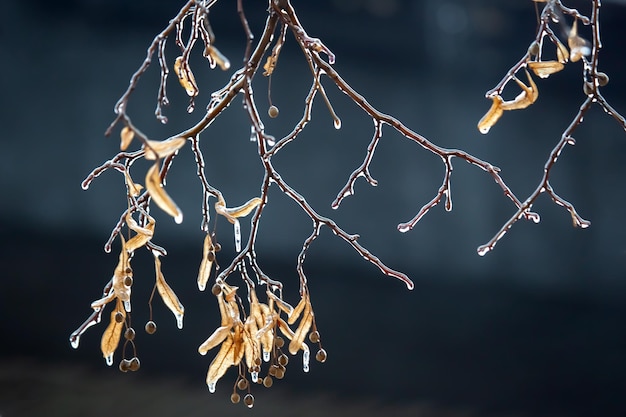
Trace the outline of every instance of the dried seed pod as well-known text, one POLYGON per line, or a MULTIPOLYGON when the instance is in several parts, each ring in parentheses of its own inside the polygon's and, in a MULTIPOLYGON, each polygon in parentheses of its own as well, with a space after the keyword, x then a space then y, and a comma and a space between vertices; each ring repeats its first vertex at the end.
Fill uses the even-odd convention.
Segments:
POLYGON ((219 296, 222 292, 221 286, 217 284, 214 284, 212 287, 212 294, 216 296, 219 296))
POLYGON ((126 276, 124 279, 124 285, 129 287, 132 286, 133 282, 133 278, 130 276, 126 276))
POLYGON ((326 361, 327 357, 327 351, 326 353, 325 349, 319 349, 315 356, 317 361, 321 363, 323 363, 326 361))
POLYGON ((146 323, 145 328, 146 333, 150 334, 154 334, 156 332, 157 328, 156 323, 153 321, 151 320, 146 323))
POLYGON ((586 96, 592 96, 594 93, 594 88, 593 84, 589 82, 585 82, 583 85, 583 90, 586 96))
POLYGON ((320 340, 320 336, 318 331, 314 331, 310 333, 308 337, 311 342, 314 343, 318 343, 320 340))
POLYGON ((116 311, 114 317, 116 323, 122 323, 125 319, 125 315, 121 312, 120 311, 116 311))
POLYGON ((268 110, 268 114, 270 118, 274 118, 278 117, 279 113, 279 110, 275 105, 271 105, 268 110))
POLYGON ((265 376, 267 377, 263 378, 263 383, 264 387, 269 388, 273 385, 273 380, 271 376, 265 376))
POLYGON ((540 50, 540 49, 539 45, 537 41, 533 41, 530 45, 528 49, 528 53, 533 56, 537 56, 539 54, 540 50))
POLYGON ((249 384, 247 379, 243 378, 242 378, 238 380, 237 384, 237 388, 240 390, 245 390, 248 388, 249 384))
POLYGON ((243 400, 245 405, 249 408, 252 408, 254 404, 254 396, 251 394, 249 393, 245 395, 244 400, 243 400))
POLYGON ((127 328, 124 334, 124 338, 127 340, 131 341, 135 339, 135 335, 136 335, 135 331, 132 327, 128 327, 130 328, 127 328))
POLYGON ((126 359, 122 359, 120 362, 118 367, 121 372, 128 372, 130 369, 130 361, 126 359))
POLYGON ((609 80, 609 78, 607 74, 603 72, 598 72, 597 74, 597 78, 599 86, 605 86, 608 84, 609 80))
POLYGON ((104 358, 105 358, 107 365, 111 366, 113 363, 113 355, 119 344, 123 327, 122 322, 118 322, 116 317, 118 313, 122 314, 125 319, 125 311, 123 307, 122 302, 118 297, 117 299, 116 308, 111 312, 110 321, 101 338, 101 350, 104 358))
POLYGON ((138 358, 136 357, 132 357, 129 364, 129 370, 135 372, 133 371, 138 371, 140 368, 140 362, 138 358))
POLYGON ((278 362, 281 366, 285 366, 288 364, 289 360, 288 356, 284 354, 281 354, 278 358, 277 360, 278 362))
POLYGON ((230 399, 233 404, 236 404, 240 402, 240 396, 237 392, 233 392, 231 395, 230 399))

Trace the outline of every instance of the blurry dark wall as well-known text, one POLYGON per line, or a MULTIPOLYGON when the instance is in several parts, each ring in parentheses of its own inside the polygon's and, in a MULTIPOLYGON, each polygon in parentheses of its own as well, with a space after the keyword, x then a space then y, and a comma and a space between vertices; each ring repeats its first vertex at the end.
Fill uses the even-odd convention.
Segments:
MULTIPOLYGON (((392 405, 418 404, 488 415, 515 413, 552 416, 625 415, 623 396, 626 389, 625 281, 626 253, 623 182, 626 135, 610 116, 595 108, 576 132, 577 145, 565 149, 554 171, 552 186, 593 224, 588 230, 573 229, 568 213, 543 196, 534 208, 543 216, 539 225, 519 221, 491 254, 481 258, 475 253, 513 213, 513 207, 488 175, 456 159, 452 181, 453 212, 437 205, 410 233, 398 234, 396 224, 410 219, 436 193, 444 174, 441 161, 387 128, 370 170, 379 183, 375 189, 357 181, 356 192, 335 212, 329 205, 352 171, 361 163, 373 132, 371 121, 327 81, 323 83, 343 124, 338 132, 319 97, 309 127, 275 159, 277 170, 322 214, 333 217, 348 232, 361 234, 360 242, 392 267, 408 273, 417 283, 413 293, 382 275, 326 230, 308 253, 306 264, 317 318, 330 359, 306 376, 295 366, 274 390, 303 398, 321 395, 392 405)), ((153 38, 178 10, 178 2, 68 1, 4 1, 0 6, 1 95, 0 234, 4 284, 0 293, 0 416, 38 414, 22 404, 46 389, 43 376, 19 370, 21 364, 45 371, 80 368, 84 388, 101 378, 137 390, 98 358, 101 327, 89 330, 79 351, 71 351, 66 337, 87 315, 90 301, 98 297, 115 264, 117 256, 103 254, 102 246, 125 206, 121 176, 106 172, 85 193, 79 183, 92 169, 117 153, 118 140, 101 135, 113 118, 112 109, 153 38)), ((521 200, 536 188, 547 156, 584 99, 577 63, 538 84, 541 99, 527 110, 507 113, 486 137, 474 127, 491 104, 483 96, 523 54, 534 35, 536 16, 531 1, 480 1, 331 0, 294 3, 309 34, 321 38, 337 56, 336 70, 377 108, 396 117, 438 145, 463 149, 502 168, 502 176, 521 200)), ((194 387, 201 385, 208 360, 193 354, 198 344, 215 328, 218 319, 214 300, 208 294, 198 294, 194 283, 201 254, 200 189, 190 151, 182 151, 168 180, 168 190, 185 212, 185 222, 178 226, 165 216, 159 216, 157 242, 169 249, 163 270, 187 307, 185 330, 179 333, 160 303, 154 304, 160 332, 151 339, 142 335, 138 343, 144 365, 138 383, 175 376, 194 387)), ((209 179, 235 204, 258 194, 262 172, 243 112, 236 101, 202 137, 209 179)), ((310 234, 310 220, 274 189, 257 245, 260 264, 268 273, 296 287, 295 261, 302 242, 310 234)), ((194 114, 185 113, 186 100, 174 79, 169 80, 169 124, 162 126, 153 118, 159 70, 152 67, 131 100, 130 112, 136 124, 153 139, 166 138, 196 121, 209 94, 226 82, 230 73, 194 71, 202 90, 194 114)), ((299 118, 310 81, 306 65, 293 41, 289 39, 272 80, 272 100, 281 110, 280 117, 266 122, 270 133, 284 136, 299 118)), ((626 113, 626 63, 623 58, 625 7, 605 0, 602 9, 603 49, 600 68, 612 77, 604 95, 615 108, 626 113)), ((211 15, 219 49, 237 66, 245 43, 233 2, 220 2, 211 15)), ((135 320, 145 320, 152 273, 149 258, 137 256, 134 274, 148 278, 137 291, 135 320)), ((243 1, 252 29, 258 36, 264 23, 265 2, 243 1)), ((267 82, 263 78, 255 85, 260 111, 264 111, 267 82)), ((59 415, 74 415, 58 397, 48 394, 59 415)), ((228 382, 221 390, 208 400, 227 402, 228 382)), ((567 5, 588 11, 588 1, 573 1, 567 5)), ((224 238, 223 265, 233 252, 224 238)), ((230 236, 230 226, 222 222, 221 236, 230 236)), ((79 412, 90 416, 88 401, 79 412)), ((394 412, 416 415, 415 409, 394 412)), ((150 415, 171 415, 163 409, 150 415)))

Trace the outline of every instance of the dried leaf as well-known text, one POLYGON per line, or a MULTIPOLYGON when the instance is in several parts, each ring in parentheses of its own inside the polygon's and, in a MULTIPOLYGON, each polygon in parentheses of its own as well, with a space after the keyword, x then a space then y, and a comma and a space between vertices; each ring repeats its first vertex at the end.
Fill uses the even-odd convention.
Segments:
POLYGON ((161 183, 158 163, 156 162, 148 171, 146 175, 146 186, 149 193, 153 200, 160 208, 173 217, 176 223, 182 223, 183 215, 181 211, 178 207, 165 191, 161 183))
POLYGON ((183 325, 184 308, 175 293, 167 283, 161 271, 161 265, 159 257, 156 254, 154 257, 155 261, 156 281, 157 290, 166 305, 173 313, 177 320, 178 329, 182 329, 183 325))
POLYGON ((541 78, 547 78, 551 75, 564 69, 564 64, 558 61, 531 61, 527 63, 528 66, 535 74, 541 78))
POLYGON ((302 297, 300 301, 293 310, 291 314, 288 315, 288 323, 291 324, 295 323, 304 309, 306 305, 308 302, 308 295, 302 296, 302 297))
POLYGON ((224 72, 230 68, 230 62, 217 48, 212 45, 207 45, 204 52, 204 56, 208 58, 213 63, 212 68, 216 63, 224 72))
POLYGON ((126 223, 130 229, 137 233, 137 234, 127 241, 125 247, 127 252, 131 253, 143 246, 150 241, 153 236, 155 227, 155 220, 152 216, 148 216, 148 223, 145 227, 141 227, 134 219, 130 213, 127 213, 125 219, 126 219, 126 223))
POLYGON ((504 100, 498 95, 492 97, 492 105, 488 111, 481 119, 478 124, 478 128, 481 133, 487 134, 491 127, 496 124, 496 123, 503 114, 503 110, 501 106, 504 100))
POLYGON ((184 88, 187 94, 191 97, 197 96, 199 90, 198 89, 195 79, 187 61, 183 61, 183 57, 180 56, 176 58, 174 66, 174 71, 176 74, 182 87, 184 88))
POLYGON ((587 56, 591 54, 591 49, 589 41, 581 37, 577 33, 577 19, 575 19, 569 34, 568 37, 568 45, 570 49, 570 59, 572 62, 576 62, 580 60, 583 56, 587 56))
POLYGON ((214 254, 215 249, 213 244, 212 239, 209 233, 207 233, 204 240, 203 249, 203 255, 199 270, 197 281, 198 287, 200 291, 204 291, 210 275, 212 267, 214 254))
POLYGON ((206 341, 202 343, 198 349, 198 352, 202 355, 206 355, 207 352, 224 341, 229 335, 231 330, 231 326, 222 326, 217 328, 206 341))
POLYGON ((173 154, 181 148, 186 142, 186 138, 182 137, 175 137, 160 141, 147 140, 143 147, 145 154, 145 159, 150 160, 155 160, 159 158, 164 158, 173 154))
POLYGON ((503 102, 501 105, 502 110, 513 110, 522 109, 526 108, 532 104, 537 100, 538 96, 538 91, 537 87, 532 78, 529 72, 525 70, 529 82, 529 86, 527 86, 518 79, 514 77, 514 81, 518 84, 522 91, 515 99, 508 101, 503 102))
POLYGON ((234 365, 233 358, 233 350, 234 346, 233 341, 233 336, 229 333, 228 337, 224 341, 221 346, 220 350, 209 366, 206 381, 210 391, 214 392, 217 381, 223 376, 230 366, 234 365))
POLYGON ((124 126, 121 131, 120 133, 121 141, 120 146, 120 150, 125 151, 128 147, 132 141, 134 137, 134 131, 128 126, 124 126))
POLYGON ((300 323, 294 334, 294 336, 289 345, 289 351, 292 355, 296 353, 302 348, 304 340, 310 329, 313 321, 313 313, 312 308, 307 296, 307 299, 302 316, 300 323))
POLYGON ((125 180, 128 190, 129 194, 133 197, 137 197, 140 194, 143 187, 142 185, 134 183, 134 182, 130 176, 128 169, 124 170, 125 180))
POLYGON ((558 61, 564 64, 568 62, 569 58, 569 53, 566 47, 561 42, 557 40, 556 47, 557 45, 557 57, 558 61))
POLYGON ((233 208, 227 208, 224 200, 221 196, 215 204, 215 209, 218 214, 222 215, 227 218, 230 223, 235 224, 237 218, 244 217, 251 213, 262 201, 262 199, 258 197, 253 198, 244 204, 240 206, 233 208))
POLYGON ((124 319, 120 322, 116 321, 116 316, 118 313, 122 314, 125 320, 126 315, 120 299, 117 300, 116 308, 111 312, 109 324, 102 335, 101 344, 101 349, 103 356, 107 361, 107 365, 111 365, 114 353, 118 346, 121 337, 121 333, 124 326, 124 319))

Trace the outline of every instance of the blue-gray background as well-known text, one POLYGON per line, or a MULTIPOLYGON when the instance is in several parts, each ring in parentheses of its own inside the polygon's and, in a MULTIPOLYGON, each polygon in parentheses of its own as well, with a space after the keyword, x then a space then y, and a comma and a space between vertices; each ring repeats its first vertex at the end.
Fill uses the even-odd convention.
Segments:
MULTIPOLYGON (((387 128, 370 170, 380 185, 373 189, 360 180, 353 195, 335 212, 329 204, 361 161, 373 132, 372 122, 327 81, 325 85, 344 126, 337 132, 321 100, 314 107, 312 124, 274 160, 278 171, 321 213, 332 217, 390 266, 408 273, 417 285, 414 292, 384 276, 326 230, 312 248, 306 262, 317 320, 330 359, 304 376, 294 358, 285 379, 268 391, 257 387, 255 412, 277 414, 281 406, 343 414, 464 415, 620 416, 625 414, 626 370, 626 244, 624 223, 626 135, 613 119, 594 108, 576 134, 577 146, 566 148, 553 173, 553 187, 593 224, 588 230, 574 229, 568 213, 542 196, 535 208, 543 217, 539 225, 519 221, 491 254, 479 258, 475 248, 488 240, 513 213, 513 207, 486 173, 457 160, 452 180, 453 212, 434 207, 412 232, 399 234, 395 225, 412 217, 437 191, 444 173, 440 160, 387 128)), ((187 308, 185 328, 181 333, 159 300, 154 305, 160 331, 153 337, 138 335, 142 372, 127 376, 105 366, 97 349, 102 327, 89 330, 78 352, 70 348, 66 337, 85 318, 115 265, 116 256, 103 254, 102 247, 125 204, 121 176, 107 172, 85 193, 79 185, 90 170, 115 154, 119 141, 101 135, 113 118, 112 107, 144 57, 147 45, 179 8, 178 2, 66 1, 5 1, 0 5, 1 103, 0 227, 3 286, 0 292, 0 415, 105 415, 134 395, 134 415, 204 415, 228 402, 230 373, 212 396, 203 390, 203 375, 210 359, 195 354, 196 347, 218 324, 216 305, 210 294, 198 294, 194 281, 201 254, 200 189, 189 149, 183 150, 173 167, 167 188, 186 214, 184 224, 176 225, 163 214, 158 217, 157 242, 169 249, 163 271, 187 308)), ((392 114, 439 145, 463 149, 502 168, 502 176, 521 200, 536 188, 548 153, 583 101, 579 64, 570 64, 563 72, 538 82, 540 101, 525 111, 507 113, 486 137, 474 127, 490 105, 483 96, 523 54, 533 37, 537 18, 531 1, 490 1, 326 0, 313 3, 293 1, 309 34, 320 38, 337 54, 336 70, 379 110, 392 114)), ((209 179, 234 206, 258 194, 262 172, 240 103, 234 103, 202 137, 209 179)), ((262 225, 257 255, 267 273, 296 288, 295 261, 303 240, 310 234, 310 220, 274 188, 262 225)), ((156 65, 146 74, 132 100, 129 112, 138 126, 154 139, 162 139, 197 121, 210 92, 225 84, 228 72, 195 70, 201 90, 195 114, 185 114, 186 100, 175 80, 170 79, 169 125, 161 126, 153 117, 158 78, 156 65)), ((272 99, 282 113, 266 125, 275 136, 286 134, 300 116, 310 77, 294 41, 289 38, 272 81, 272 99)), ((626 112, 624 5, 605 0, 602 10, 603 50, 600 67, 612 77, 604 95, 619 110, 626 112)), ((237 67, 245 42, 233 2, 222 1, 211 14, 218 46, 237 67)), ((138 256, 134 264, 137 282, 134 321, 145 322, 152 275, 149 256, 138 256)), ((259 35, 264 21, 265 2, 243 1, 254 32, 259 35)), ((230 224, 219 222, 223 266, 232 252, 230 224)), ((267 80, 259 79, 256 95, 261 111, 266 109, 267 80)), ((586 0, 567 4, 587 10, 586 0)), ((220 413, 242 412, 237 406, 220 413)))

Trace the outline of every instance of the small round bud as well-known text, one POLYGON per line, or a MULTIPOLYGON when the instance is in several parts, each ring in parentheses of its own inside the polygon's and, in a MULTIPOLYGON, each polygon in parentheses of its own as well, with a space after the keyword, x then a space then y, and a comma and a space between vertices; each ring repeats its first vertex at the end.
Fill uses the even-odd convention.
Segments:
POLYGON ((254 398, 252 394, 248 393, 244 398, 244 403, 248 408, 252 408, 254 404, 254 398))
POLYGON ((220 285, 216 284, 214 284, 211 290, 213 295, 217 296, 221 294, 222 290, 220 285))
POLYGON ((140 369, 140 362, 138 358, 137 357, 133 357, 130 361, 129 366, 129 370, 134 371, 136 371, 140 369))
POLYGON ((215 260, 215 252, 213 251, 209 251, 207 254, 207 260, 210 262, 214 262, 215 260))
POLYGON ((607 74, 603 72, 598 72, 597 77, 599 86, 605 86, 608 84, 609 80, 609 78, 607 74))
POLYGON ((283 379, 285 374, 285 370, 282 368, 277 368, 274 375, 278 380, 283 379))
POLYGON ((314 331, 309 334, 309 340, 313 343, 318 343, 320 340, 320 336, 318 331, 314 331))
POLYGON ((240 390, 245 390, 247 389, 249 385, 247 379, 239 379, 239 381, 237 383, 237 388, 240 390))
POLYGON ((588 96, 592 96, 594 93, 594 89, 592 84, 588 82, 585 82, 583 85, 583 89, 584 93, 588 96))
POLYGON ((324 349, 320 349, 316 354, 316 360, 321 363, 323 363, 326 361, 327 357, 327 353, 324 349))
POLYGON ((125 272, 128 276, 129 275, 132 273, 132 269, 129 267, 128 266, 125 270, 125 272))
POLYGON ((257 357, 255 358, 254 359, 254 363, 255 367, 260 367, 260 366, 262 363, 261 358, 257 357))
POLYGON ((274 339, 274 343, 277 348, 282 348, 284 345, 284 340, 282 337, 278 336, 274 339))
POLYGON ((279 109, 275 106, 274 105, 270 106, 268 110, 268 114, 270 118, 274 118, 278 117, 279 113, 279 109))
POLYGON ((130 328, 127 328, 124 334, 124 338, 127 340, 131 341, 135 339, 135 331, 132 327, 128 327, 130 328))
POLYGON ((122 323, 124 320, 124 314, 118 311, 115 315, 115 322, 120 323, 122 323))
POLYGON ((240 402, 240 396, 237 392, 233 392, 231 395, 230 399, 233 404, 236 404, 240 402))
POLYGON ((539 51, 539 44, 535 41, 533 41, 530 46, 529 45, 528 52, 529 54, 534 56, 538 55, 539 51))
POLYGON ((281 354, 278 358, 278 363, 283 366, 285 366, 288 364, 289 360, 288 356, 284 354, 281 354))
POLYGON ((214 245, 214 251, 217 252, 221 251, 221 243, 220 245, 217 241, 214 245))
POLYGON ((157 328, 156 323, 153 321, 151 320, 146 323, 145 328, 146 333, 150 334, 154 334, 156 332, 157 328))
POLYGON ((263 383, 264 387, 269 388, 273 385, 273 380, 271 376, 265 376, 267 377, 263 378, 263 383))
POLYGON ((276 368, 277 369, 273 364, 272 367, 271 365, 268 371, 268 374, 271 376, 275 376, 276 372, 276 368))
POLYGON ((133 282, 133 278, 130 276, 126 276, 124 279, 124 285, 128 287, 132 286, 133 282))

